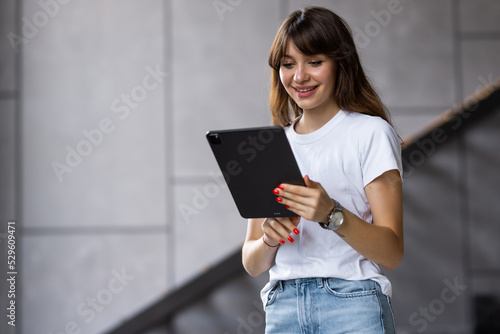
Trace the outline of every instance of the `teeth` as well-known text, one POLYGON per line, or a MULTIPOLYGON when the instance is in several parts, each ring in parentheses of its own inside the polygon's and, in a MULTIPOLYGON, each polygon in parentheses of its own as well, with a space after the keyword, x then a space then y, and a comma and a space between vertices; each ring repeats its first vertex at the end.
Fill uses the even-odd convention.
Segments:
POLYGON ((311 87, 313 88, 305 89, 298 89, 296 88, 297 91, 300 92, 304 93, 315 89, 315 87, 311 87))

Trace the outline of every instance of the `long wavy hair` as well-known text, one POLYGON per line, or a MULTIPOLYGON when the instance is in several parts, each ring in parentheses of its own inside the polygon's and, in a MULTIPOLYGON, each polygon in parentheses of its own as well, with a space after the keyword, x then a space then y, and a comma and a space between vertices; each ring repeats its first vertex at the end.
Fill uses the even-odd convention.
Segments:
POLYGON ((286 53, 287 43, 293 42, 299 51, 305 55, 325 54, 336 62, 337 67, 336 76, 336 83, 333 94, 339 107, 347 112, 356 112, 374 116, 379 116, 391 124, 390 116, 387 109, 384 105, 365 74, 360 62, 350 29, 344 20, 330 10, 321 7, 311 6, 292 13, 284 20, 279 29, 271 47, 268 63, 272 70, 269 102, 274 125, 286 126, 290 125, 295 117, 300 115, 304 112, 287 93, 281 82, 279 72, 281 64, 286 53))

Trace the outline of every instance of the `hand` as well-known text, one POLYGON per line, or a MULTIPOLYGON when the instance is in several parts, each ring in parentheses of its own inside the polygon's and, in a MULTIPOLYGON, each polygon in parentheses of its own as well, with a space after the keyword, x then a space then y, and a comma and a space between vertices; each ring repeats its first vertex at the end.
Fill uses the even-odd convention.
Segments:
POLYGON ((267 244, 272 245, 284 244, 286 239, 291 242, 295 242, 291 234, 299 234, 297 227, 300 221, 300 217, 283 217, 281 218, 266 218, 261 226, 264 233, 264 240, 267 244))
POLYGON ((307 187, 289 184, 282 184, 272 191, 278 196, 277 201, 286 206, 289 210, 306 219, 317 222, 326 222, 328 215, 334 207, 335 204, 320 183, 310 180, 307 175, 303 178, 307 187))

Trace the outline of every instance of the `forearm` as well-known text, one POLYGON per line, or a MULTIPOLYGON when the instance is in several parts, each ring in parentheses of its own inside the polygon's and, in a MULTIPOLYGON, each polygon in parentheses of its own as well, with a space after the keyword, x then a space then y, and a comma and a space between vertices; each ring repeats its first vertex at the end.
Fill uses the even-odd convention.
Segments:
POLYGON ((270 247, 266 245, 261 238, 254 240, 246 240, 243 246, 242 253, 242 257, 243 265, 245 269, 250 275, 255 277, 268 270, 273 265, 276 254, 279 247, 270 247))
POLYGON ((345 241, 356 251, 370 260, 390 270, 394 269, 401 263, 404 253, 404 240, 396 235, 393 230, 385 226, 379 226, 368 223, 344 208, 344 222, 336 232, 345 241))

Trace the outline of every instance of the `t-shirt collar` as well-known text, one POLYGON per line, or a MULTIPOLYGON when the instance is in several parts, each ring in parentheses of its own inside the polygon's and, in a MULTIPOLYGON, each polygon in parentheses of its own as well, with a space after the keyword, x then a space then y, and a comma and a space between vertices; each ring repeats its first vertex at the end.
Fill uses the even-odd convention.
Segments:
POLYGON ((289 133, 289 139, 299 144, 306 144, 314 142, 322 138, 331 131, 346 117, 346 113, 341 109, 338 113, 319 129, 311 133, 305 134, 299 134, 295 131, 294 127, 298 120, 300 120, 301 116, 297 117, 290 126, 289 133))

